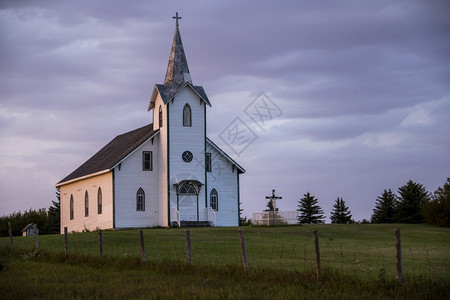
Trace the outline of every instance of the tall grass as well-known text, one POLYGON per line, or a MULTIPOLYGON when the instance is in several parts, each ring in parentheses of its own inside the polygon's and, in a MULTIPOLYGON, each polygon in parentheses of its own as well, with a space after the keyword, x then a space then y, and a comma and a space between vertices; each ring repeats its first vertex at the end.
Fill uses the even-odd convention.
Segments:
MULTIPOLYGON (((314 225, 276 227, 243 227, 246 242, 248 259, 250 268, 265 268, 295 271, 311 271, 315 268, 314 249, 311 232, 315 228, 319 233, 319 241, 323 266, 332 268, 342 273, 368 278, 378 278, 382 272, 388 278, 395 277, 395 248, 393 230, 397 227, 401 228, 403 251, 403 267, 405 275, 428 275, 450 279, 450 229, 420 225, 372 225, 351 225, 324 224, 314 225)), ((239 237, 237 228, 191 228, 191 235, 193 264, 218 266, 229 265, 242 265, 239 237)), ((186 262, 186 254, 184 229, 173 229, 158 228, 144 230, 144 235, 147 260, 151 262, 171 261, 176 262, 186 262)), ((103 231, 103 251, 105 257, 123 257, 140 258, 139 230, 103 231)), ((69 234, 69 253, 95 257, 99 255, 97 231, 87 233, 69 234)), ((61 254, 64 250, 64 235, 47 235, 39 237, 40 250, 61 254)), ((14 241, 14 249, 34 250, 34 237, 16 237, 14 241)), ((9 238, 0 238, 0 245, 8 248, 9 238)))
POLYGON ((226 298, 265 299, 322 299, 326 298, 341 299, 363 298, 378 299, 390 298, 407 299, 443 299, 448 297, 450 291, 448 282, 443 279, 413 275, 402 285, 392 279, 388 279, 383 276, 369 280, 324 267, 322 279, 317 280, 314 272, 309 270, 298 271, 266 268, 253 268, 246 272, 237 264, 213 265, 190 265, 186 262, 164 261, 142 263, 137 257, 99 257, 80 254, 72 254, 67 257, 61 252, 17 250, 12 254, 3 246, 0 252, 1 275, 0 288, 3 299, 84 298, 175 298, 222 299, 226 298))

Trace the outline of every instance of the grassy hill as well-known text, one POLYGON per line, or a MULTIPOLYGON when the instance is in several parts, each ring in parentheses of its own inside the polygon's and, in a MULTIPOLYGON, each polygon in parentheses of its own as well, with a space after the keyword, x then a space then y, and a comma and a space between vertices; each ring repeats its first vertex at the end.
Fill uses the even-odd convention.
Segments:
POLYGON ((0 284, 0 289, 8 291, 7 295, 16 298, 35 294, 45 297, 53 290, 61 290, 58 295, 71 298, 86 297, 155 297, 246 298, 295 298, 300 295, 314 297, 351 297, 360 298, 364 295, 373 297, 432 297, 449 294, 450 270, 450 229, 418 225, 393 224, 383 225, 362 224, 354 225, 322 224, 285 227, 243 227, 250 271, 245 272, 242 267, 241 248, 237 228, 190 228, 193 263, 192 267, 187 264, 185 241, 185 229, 167 229, 161 228, 144 230, 146 263, 140 261, 139 230, 103 231, 103 257, 99 258, 98 232, 92 232, 69 235, 69 257, 64 256, 64 235, 39 236, 39 253, 34 253, 34 237, 14 237, 14 252, 10 255, 9 238, 0 238, 1 251, 0 262, 3 266, 4 279, 0 284), (394 228, 401 228, 405 283, 401 286, 395 282, 395 257, 394 228), (315 277, 314 247, 311 233, 313 229, 318 229, 323 275, 319 282, 315 277))

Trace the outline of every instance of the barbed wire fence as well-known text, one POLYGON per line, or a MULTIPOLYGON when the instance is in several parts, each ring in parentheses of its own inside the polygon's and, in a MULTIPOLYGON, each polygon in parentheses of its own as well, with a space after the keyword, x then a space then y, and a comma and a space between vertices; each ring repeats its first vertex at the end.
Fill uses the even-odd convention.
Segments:
MULTIPOLYGON (((291 270, 310 270, 315 272, 317 268, 316 251, 320 254, 320 267, 328 268, 366 278, 386 279, 393 276, 402 279, 402 274, 398 274, 399 263, 396 259, 399 255, 392 229, 381 232, 369 231, 355 231, 349 238, 348 231, 344 234, 338 231, 320 230, 319 224, 317 233, 320 250, 315 248, 311 226, 249 227, 242 228, 248 268, 256 268, 291 270)), ((243 257, 240 238, 237 228, 220 228, 221 234, 215 234, 213 229, 193 229, 146 229, 142 231, 142 242, 139 230, 107 231, 89 232, 82 234, 74 234, 12 238, 3 238, 2 247, 10 247, 11 251, 18 249, 36 250, 40 249, 52 252, 64 252, 68 255, 78 255, 140 258, 148 262, 162 262, 167 261, 179 263, 189 262, 187 252, 191 251, 191 264, 216 266, 231 265, 242 265, 243 257), (186 236, 188 230, 190 238, 190 249, 187 249, 186 236)), ((400 270, 407 274, 429 274, 450 277, 450 249, 445 244, 416 247, 408 237, 400 254, 400 270)))

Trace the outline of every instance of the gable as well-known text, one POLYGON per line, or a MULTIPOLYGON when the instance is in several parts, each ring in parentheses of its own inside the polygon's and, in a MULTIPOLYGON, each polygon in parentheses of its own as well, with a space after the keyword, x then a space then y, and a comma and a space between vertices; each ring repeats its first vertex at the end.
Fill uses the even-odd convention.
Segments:
POLYGON ((211 146, 213 148, 228 161, 237 168, 238 172, 243 173, 247 172, 235 161, 221 149, 214 143, 208 138, 206 138, 206 140, 207 144, 211 146))
POLYGON ((156 84, 153 90, 152 94, 148 108, 148 112, 149 111, 154 108, 157 95, 159 94, 164 103, 165 104, 166 104, 171 100, 178 94, 186 87, 188 87, 203 101, 209 106, 211 107, 210 101, 209 100, 202 86, 195 86, 188 82, 187 82, 182 86, 172 95, 168 95, 165 85, 161 84, 156 84))
POLYGON ((69 181, 104 171, 109 171, 118 163, 125 158, 138 147, 150 138, 157 134, 160 130, 153 130, 153 123, 145 126, 117 136, 89 159, 78 168, 63 179, 56 186, 60 186, 69 181))

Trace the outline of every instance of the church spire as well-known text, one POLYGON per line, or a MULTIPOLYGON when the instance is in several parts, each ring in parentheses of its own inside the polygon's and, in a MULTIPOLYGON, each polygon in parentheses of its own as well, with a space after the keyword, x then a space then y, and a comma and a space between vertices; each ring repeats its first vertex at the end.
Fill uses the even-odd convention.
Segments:
POLYGON ((170 97, 183 85, 187 82, 192 83, 186 58, 179 30, 179 26, 178 21, 182 17, 178 17, 178 11, 173 18, 176 19, 176 24, 175 33, 172 46, 167 69, 164 83, 166 90, 167 95, 170 97))

